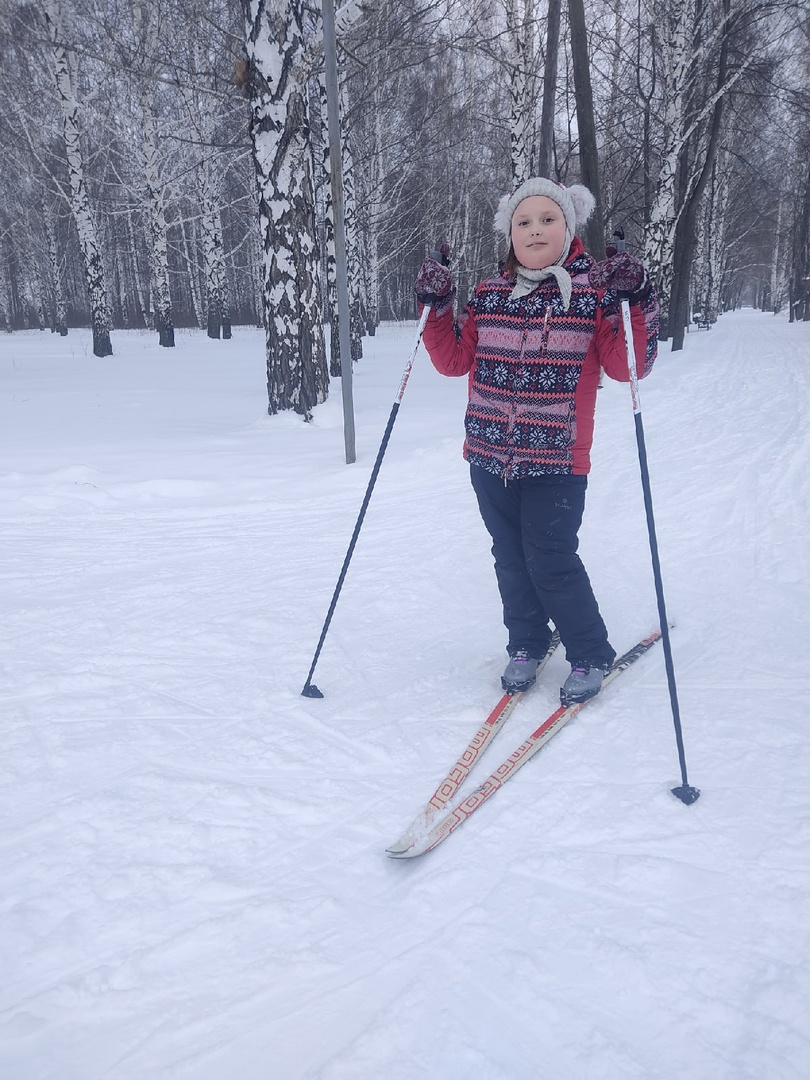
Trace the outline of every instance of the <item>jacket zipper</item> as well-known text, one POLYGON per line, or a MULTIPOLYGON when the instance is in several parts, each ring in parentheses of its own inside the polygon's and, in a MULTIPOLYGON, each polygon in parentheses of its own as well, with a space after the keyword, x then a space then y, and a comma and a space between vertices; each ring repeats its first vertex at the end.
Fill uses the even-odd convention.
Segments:
MULTIPOLYGON (((551 310, 551 303, 546 303, 543 325, 543 330, 541 338, 541 358, 545 356, 547 351, 548 335, 548 327, 551 310)), ((523 361, 528 330, 528 315, 524 322, 519 358, 519 364, 523 361)), ((505 487, 508 482, 508 471, 510 467, 512 459, 511 453, 504 466, 502 474, 505 487)), ((511 407, 513 415, 509 431, 510 435, 514 427, 514 422, 516 418, 516 409, 513 401, 511 407)))
POLYGON ((545 358, 547 352, 548 336, 548 326, 551 310, 551 304, 547 304, 546 306, 543 326, 542 345, 542 356, 545 358))

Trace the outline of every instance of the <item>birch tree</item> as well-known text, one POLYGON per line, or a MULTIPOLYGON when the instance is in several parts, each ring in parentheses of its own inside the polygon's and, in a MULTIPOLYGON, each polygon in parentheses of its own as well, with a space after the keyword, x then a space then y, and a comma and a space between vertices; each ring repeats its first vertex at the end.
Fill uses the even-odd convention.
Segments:
POLYGON ((155 328, 158 332, 160 347, 175 347, 174 322, 169 278, 167 230, 164 187, 160 173, 159 152, 153 101, 154 84, 152 80, 154 58, 158 56, 160 39, 159 6, 152 3, 145 13, 142 0, 134 0, 132 10, 136 38, 141 48, 141 67, 139 85, 139 105, 141 124, 145 211, 147 224, 147 245, 149 257, 155 328))
POLYGON ((796 193, 791 265, 790 298, 791 321, 810 321, 810 163, 806 158, 796 193))
POLYGON ((48 265, 50 277, 50 291, 51 295, 50 310, 50 323, 52 332, 57 333, 61 336, 67 336, 68 332, 67 321, 67 309, 62 281, 63 267, 57 243, 57 235, 56 230, 51 212, 46 208, 43 213, 48 246, 48 265))
POLYGON ((703 320, 710 326, 716 322, 720 309, 720 300, 727 259, 726 253, 727 214, 732 166, 730 154, 725 151, 713 165, 709 187, 703 210, 695 278, 694 301, 695 310, 701 314, 703 320))
POLYGON ((206 296, 206 330, 208 338, 219 339, 221 335, 225 338, 231 338, 231 329, 225 289, 225 278, 222 229, 219 207, 221 175, 213 176, 210 160, 205 156, 198 164, 196 171, 200 212, 200 223, 206 296))
POLYGON ((657 284, 661 308, 662 338, 668 337, 668 311, 673 278, 675 233, 677 222, 677 180, 678 166, 685 139, 687 84, 697 9, 696 0, 671 0, 655 10, 654 22, 663 30, 656 41, 660 49, 657 67, 660 95, 666 107, 661 120, 662 143, 656 187, 645 231, 645 259, 657 284))
POLYGON ((771 309, 774 314, 778 314, 782 308, 787 290, 787 260, 785 256, 785 239, 784 235, 787 198, 784 191, 779 189, 777 193, 777 215, 770 271, 770 291, 771 309))
POLYGON ((45 18, 52 51, 54 83, 63 119, 63 131, 70 190, 70 204, 78 235, 90 308, 94 355, 101 357, 113 354, 110 333, 110 318, 102 255, 87 186, 79 120, 79 106, 75 85, 75 75, 71 63, 71 55, 64 45, 64 28, 61 0, 45 0, 45 18))
POLYGON ((537 165, 533 171, 544 177, 551 177, 554 141, 554 123, 556 111, 556 101, 561 11, 561 0, 548 0, 548 12, 541 115, 540 129, 536 147, 537 165))
POLYGON ((513 187, 517 187, 532 175, 532 167, 535 157, 535 146, 537 103, 537 60, 539 49, 537 26, 536 0, 506 0, 506 22, 508 46, 508 57, 507 61, 511 76, 509 82, 511 108, 510 125, 510 154, 513 187))
POLYGON ((798 22, 793 39, 797 47, 793 52, 794 58, 788 68, 791 85, 788 114, 790 130, 793 134, 793 160, 787 172, 790 182, 790 212, 791 220, 788 268, 788 301, 791 321, 810 321, 810 58, 810 19, 806 18, 798 22))
POLYGON ((580 169, 583 183, 593 194, 595 201, 594 213, 584 228, 588 250, 598 259, 604 258, 605 252, 603 210, 600 181, 599 162, 594 114, 594 105, 590 74, 590 58, 583 0, 568 0, 569 17, 571 28, 571 41, 579 147, 580 169))
POLYGON ((253 141, 263 245, 263 267, 268 403, 269 414, 291 408, 308 419, 313 406, 325 400, 328 393, 328 373, 320 312, 315 221, 314 167, 307 88, 307 71, 301 69, 306 50, 305 25, 306 13, 304 0, 248 0, 245 8, 247 49, 249 64, 250 135, 253 141))
MULTIPOLYGON (((363 272, 359 256, 358 217, 355 165, 352 150, 353 132, 348 124, 349 102, 345 58, 339 54, 338 74, 339 82, 339 119, 341 135, 341 158, 343 186, 345 247, 348 271, 350 322, 350 348, 353 362, 362 356, 361 280, 363 272)), ((328 108, 325 73, 322 67, 318 75, 320 129, 318 133, 322 151, 322 169, 321 180, 323 200, 326 282, 326 305, 330 326, 330 374, 337 378, 341 373, 337 287, 334 209, 331 185, 332 166, 327 124, 328 108)))
POLYGON ((13 332, 14 312, 14 301, 12 293, 12 273, 13 249, 10 242, 11 228, 8 216, 0 212, 0 328, 9 333, 13 332))
MULTIPOLYGON (((345 73, 340 80, 340 105, 339 116, 342 131, 341 148, 344 202, 344 222, 348 280, 350 323, 350 341, 351 357, 354 362, 362 357, 362 336, 363 328, 361 290, 362 273, 360 253, 358 207, 356 194, 357 180, 353 147, 353 130, 349 122, 349 106, 347 80, 345 73)), ((331 175, 330 171, 330 197, 331 193, 331 175)))

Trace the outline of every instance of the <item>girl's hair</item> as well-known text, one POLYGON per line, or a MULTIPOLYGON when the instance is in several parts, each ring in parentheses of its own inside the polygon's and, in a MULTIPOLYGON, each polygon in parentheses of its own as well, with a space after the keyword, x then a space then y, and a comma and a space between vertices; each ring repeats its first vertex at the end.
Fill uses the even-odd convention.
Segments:
POLYGON ((519 264, 515 254, 513 245, 510 239, 508 250, 505 258, 502 262, 502 272, 505 277, 516 277, 519 264))

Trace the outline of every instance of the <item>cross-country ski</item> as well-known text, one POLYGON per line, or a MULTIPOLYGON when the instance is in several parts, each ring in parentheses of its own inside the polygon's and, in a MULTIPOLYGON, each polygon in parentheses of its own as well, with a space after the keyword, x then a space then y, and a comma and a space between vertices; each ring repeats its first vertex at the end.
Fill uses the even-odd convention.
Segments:
MULTIPOLYGON (((391 858, 414 858, 435 848, 466 820, 541 749, 543 745, 589 703, 595 701, 595 696, 581 702, 560 706, 500 765, 472 792, 458 803, 432 828, 426 828, 449 799, 444 799, 440 806, 435 808, 432 799, 427 805, 423 814, 400 840, 385 850, 391 858), (424 823, 420 833, 417 825, 424 823)), ((600 693, 624 671, 648 651, 661 637, 660 631, 656 631, 629 650, 612 665, 605 675, 600 693)))
MULTIPOLYGON (((385 850, 392 856, 403 854, 417 842, 435 818, 452 799, 469 774, 493 740, 524 695, 525 690, 514 693, 505 693, 485 721, 477 731, 415 819, 399 839, 385 850)), ((538 676, 559 643, 559 635, 555 632, 548 650, 536 669, 538 676)))

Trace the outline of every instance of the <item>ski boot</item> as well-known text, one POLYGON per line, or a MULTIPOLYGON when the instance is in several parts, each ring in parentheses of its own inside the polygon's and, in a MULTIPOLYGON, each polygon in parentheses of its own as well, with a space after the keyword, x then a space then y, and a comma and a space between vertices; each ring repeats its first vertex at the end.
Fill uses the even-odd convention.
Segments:
POLYGON ((535 683, 537 670, 540 660, 531 656, 526 649, 518 649, 510 654, 510 659, 501 679, 503 689, 509 694, 513 694, 527 690, 535 683))
POLYGON ((605 673, 605 668, 585 662, 572 662, 572 670, 562 687, 560 691, 560 701, 565 706, 586 701, 597 694, 601 688, 605 673))

